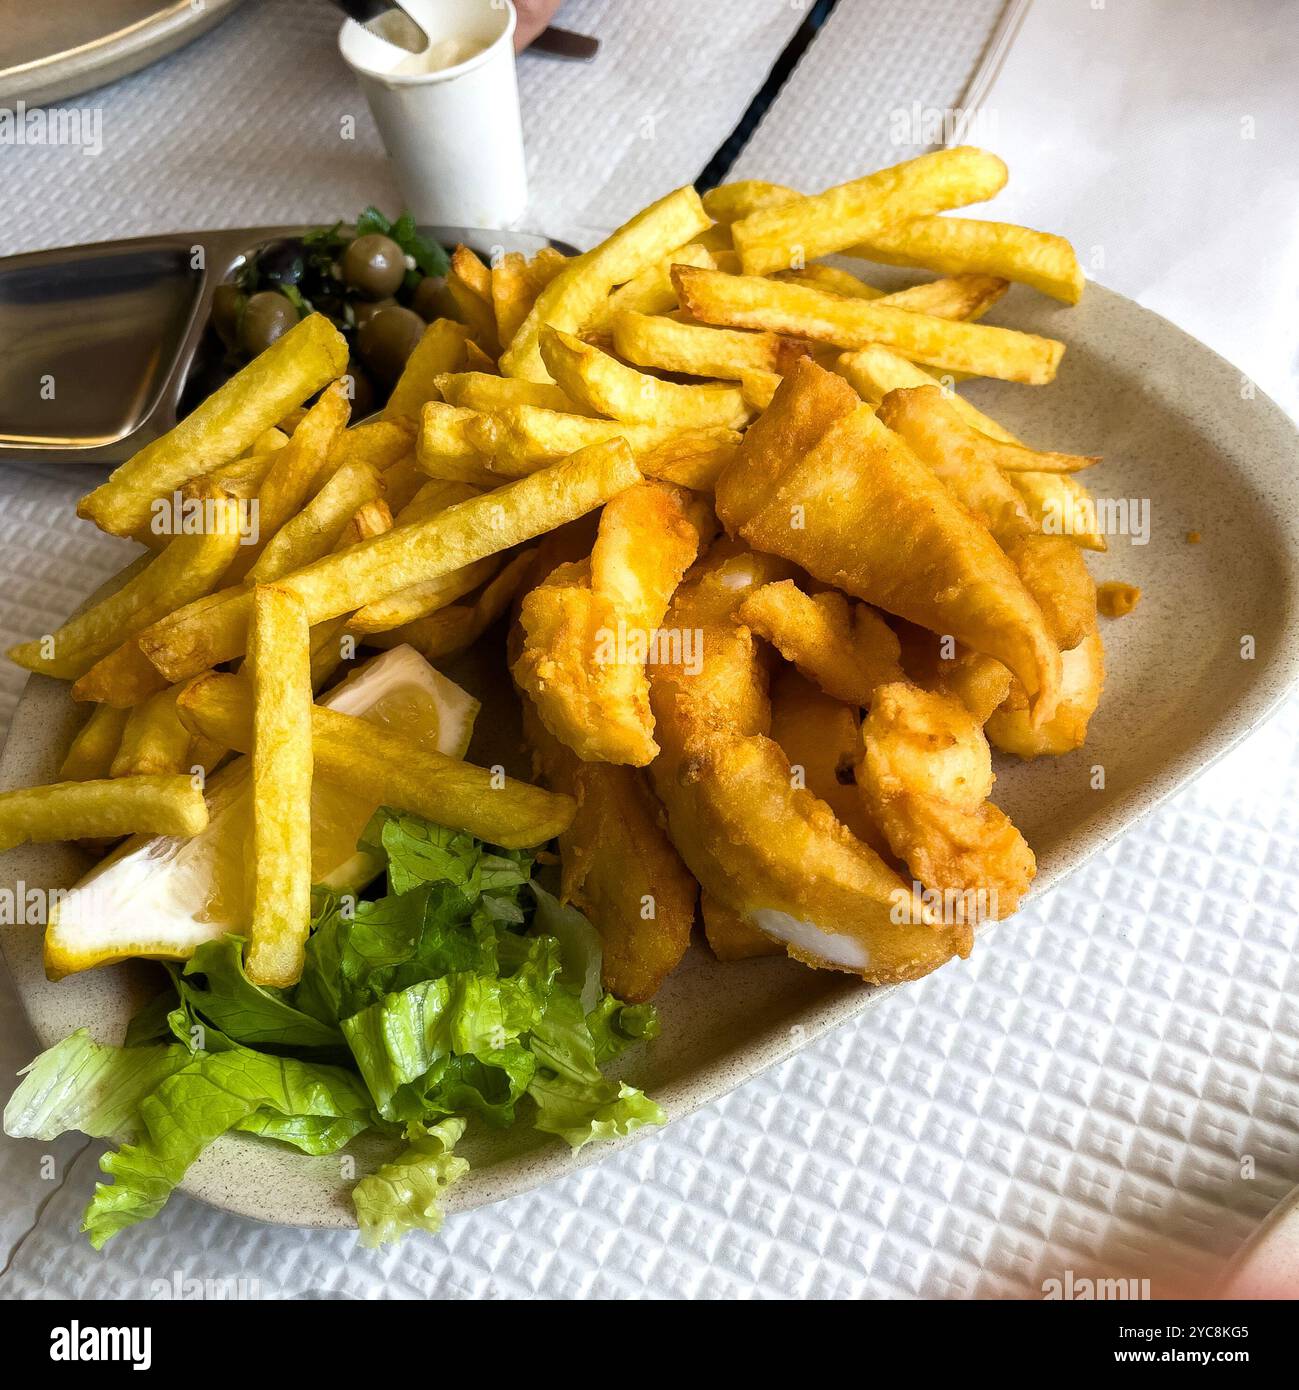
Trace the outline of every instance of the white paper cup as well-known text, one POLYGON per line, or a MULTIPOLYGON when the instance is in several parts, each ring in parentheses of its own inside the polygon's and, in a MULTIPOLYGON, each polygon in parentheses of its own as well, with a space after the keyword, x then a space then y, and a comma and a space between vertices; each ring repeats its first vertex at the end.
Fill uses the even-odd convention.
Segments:
POLYGON ((391 70, 408 56, 351 19, 344 23, 338 40, 343 58, 357 74, 390 157, 408 210, 423 224, 495 228, 512 227, 523 215, 528 199, 513 45, 516 17, 511 0, 402 0, 402 6, 436 44, 445 40, 486 42, 486 49, 458 65, 430 73, 401 73, 391 70))

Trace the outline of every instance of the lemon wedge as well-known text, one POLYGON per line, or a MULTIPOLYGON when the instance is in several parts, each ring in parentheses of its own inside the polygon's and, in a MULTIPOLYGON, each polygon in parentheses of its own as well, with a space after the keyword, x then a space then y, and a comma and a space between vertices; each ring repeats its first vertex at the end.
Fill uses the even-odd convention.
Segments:
MULTIPOLYGON (((248 868, 251 846, 251 794, 248 759, 240 757, 209 780, 206 790, 210 818, 208 828, 191 839, 137 835, 124 843, 54 906, 46 932, 44 958, 46 973, 52 979, 126 958, 185 959, 204 941, 246 930, 250 910, 248 868)), ((400 646, 374 658, 319 701, 322 705, 390 728, 424 746, 459 758, 467 751, 480 703, 436 670, 409 646, 400 646)), ((377 874, 382 863, 356 848, 358 839, 375 807, 317 778, 311 797, 313 881, 343 892, 357 890, 377 874)))

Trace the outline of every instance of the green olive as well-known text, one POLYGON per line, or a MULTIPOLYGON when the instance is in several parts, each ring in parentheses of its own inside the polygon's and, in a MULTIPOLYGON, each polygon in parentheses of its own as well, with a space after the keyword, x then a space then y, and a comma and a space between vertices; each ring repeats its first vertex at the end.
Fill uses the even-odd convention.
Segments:
POLYGON ((367 374, 354 357, 348 361, 347 375, 350 379, 351 420, 359 420, 373 411, 376 403, 376 395, 374 387, 367 374))
POLYGON ((381 308, 357 332, 357 346, 362 362, 384 384, 394 383, 425 330, 424 321, 409 309, 395 305, 381 308))
POLYGON ((248 298, 239 320, 238 346, 248 357, 256 357, 298 322, 298 311, 286 297, 275 291, 262 291, 248 298))
POLYGON ((235 284, 222 284, 216 287, 213 297, 210 318, 211 324, 224 346, 229 350, 233 350, 237 344, 239 315, 244 296, 235 284))
POLYGON ((342 258, 342 270, 345 281, 357 291, 373 299, 379 299, 393 295, 400 286, 406 273, 405 255, 398 244, 390 237, 375 233, 357 238, 349 244, 342 258))
POLYGON ((428 323, 440 318, 455 318, 457 314, 455 302, 446 286, 445 277, 429 275, 422 278, 412 296, 412 308, 428 323))
POLYGON ((355 326, 358 330, 380 309, 396 305, 396 300, 390 297, 379 301, 358 301, 353 303, 352 308, 355 326))

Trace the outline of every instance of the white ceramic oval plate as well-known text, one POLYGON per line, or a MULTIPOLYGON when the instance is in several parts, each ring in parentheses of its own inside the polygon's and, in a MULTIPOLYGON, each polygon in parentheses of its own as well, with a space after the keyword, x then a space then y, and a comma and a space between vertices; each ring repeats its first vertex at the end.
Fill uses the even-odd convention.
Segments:
MULTIPOLYGON (((1239 371, 1173 326, 1115 293, 1090 285, 1080 306, 1069 310, 1017 287, 989 320, 1061 338, 1068 346, 1058 381, 1046 389, 980 381, 969 388, 976 403, 1034 445, 1105 455, 1085 481, 1098 496, 1149 501, 1149 544, 1112 535, 1108 554, 1091 556, 1094 574, 1141 585, 1143 597, 1133 616, 1103 624, 1110 678, 1084 751, 1027 765, 1001 759, 995 796, 1038 853, 1037 897, 1219 756, 1270 713, 1299 673, 1299 488, 1294 480, 1299 434, 1277 406, 1251 389, 1239 371), (1104 790, 1093 789, 1092 768, 1105 768, 1104 790)), ((661 1101, 674 1120, 729 1091, 888 994, 778 958, 723 965, 696 947, 658 995, 663 1036, 627 1059, 623 1073, 661 1101)), ((224 1209, 270 1222, 344 1228, 355 1222, 336 1158, 313 1159, 248 1136, 219 1139, 191 1168, 182 1190, 224 1209)), ((42 1047, 84 1024, 101 1040, 119 1041, 130 1012, 157 989, 157 969, 138 961, 52 983, 43 977, 39 930, 5 926, 0 943, 42 1047)), ((465 1150, 473 1171, 450 1195, 448 1210, 467 1210, 526 1190, 609 1153, 614 1146, 592 1146, 578 1154, 521 1126, 503 1135, 481 1134, 465 1150)), ((0 767, 0 788, 50 781, 81 715, 60 683, 33 676, 18 709, 0 767)), ((36 845, 0 856, 0 884, 71 885, 88 865, 74 849, 36 845)), ((363 1166, 378 1154, 363 1143, 357 1157, 363 1166)))

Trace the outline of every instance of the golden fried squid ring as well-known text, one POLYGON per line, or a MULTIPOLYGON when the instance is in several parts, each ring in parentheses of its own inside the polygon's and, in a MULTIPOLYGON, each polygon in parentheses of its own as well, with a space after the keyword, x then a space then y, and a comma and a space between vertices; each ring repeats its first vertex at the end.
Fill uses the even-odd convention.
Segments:
POLYGON ((1091 630, 1079 645, 1063 655, 1063 678, 1061 699, 1054 717, 1038 728, 1032 728, 1024 705, 1006 701, 987 720, 986 731, 989 741, 1000 750, 1027 759, 1042 755, 1063 755, 1083 746, 1090 718, 1099 704, 1105 677, 1104 649, 1094 618, 1091 630))
POLYGON ((891 848, 929 892, 941 895, 944 920, 1002 919, 1016 910, 1036 871, 1035 855, 1006 815, 986 799, 994 782, 988 743, 975 717, 955 698, 901 683, 879 688, 862 728, 863 749, 856 779, 869 814, 881 825, 891 848))
POLYGON ((1060 656, 1039 608, 985 524, 963 507, 927 466, 861 402, 846 381, 802 358, 787 373, 770 406, 748 430, 735 460, 723 472, 716 485, 716 508, 729 533, 799 564, 819 580, 998 659, 1017 675, 1032 698, 1031 716, 1039 725, 1054 713, 1061 675, 1060 656))
POLYGON ((744 600, 762 584, 785 578, 790 569, 778 559, 719 544, 679 589, 664 625, 697 634, 696 661, 652 667, 651 698, 662 750, 649 771, 667 812, 672 840, 710 899, 783 943, 789 955, 811 966, 846 971, 874 983, 918 978, 969 947, 969 929, 935 923, 901 877, 836 819, 830 807, 796 782, 785 754, 771 737, 766 664, 770 658, 735 616, 744 600))
POLYGON ((629 488, 605 505, 590 560, 558 566, 522 600, 521 621, 525 641, 512 670, 517 684, 533 698, 543 725, 584 761, 645 766, 657 752, 649 703, 646 667, 672 593, 697 554, 702 533, 711 526, 710 508, 699 496, 667 483, 649 482, 629 488))

